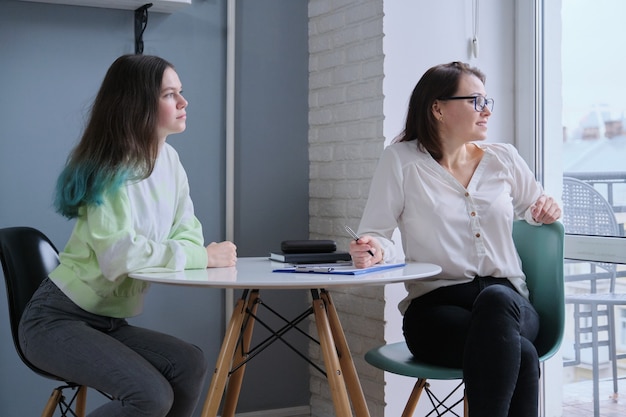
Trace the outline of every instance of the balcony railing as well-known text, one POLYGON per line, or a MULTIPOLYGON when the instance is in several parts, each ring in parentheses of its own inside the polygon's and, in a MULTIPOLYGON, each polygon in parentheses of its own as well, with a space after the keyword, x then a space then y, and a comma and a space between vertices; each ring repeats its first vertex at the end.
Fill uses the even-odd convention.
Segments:
POLYGON ((626 172, 570 172, 562 174, 565 176, 576 178, 593 186, 604 195, 606 199, 613 208, 614 213, 626 213, 626 172))

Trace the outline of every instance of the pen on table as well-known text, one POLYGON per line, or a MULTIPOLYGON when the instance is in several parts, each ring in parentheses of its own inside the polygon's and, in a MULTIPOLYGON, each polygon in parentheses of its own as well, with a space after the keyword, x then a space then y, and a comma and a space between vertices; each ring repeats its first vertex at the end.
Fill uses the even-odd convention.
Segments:
POLYGON ((295 268, 295 272, 310 273, 316 273, 314 272, 323 273, 331 273, 335 269, 334 267, 322 266, 296 266, 295 268))
MULTIPOLYGON (((345 227, 346 231, 350 234, 355 241, 358 241, 360 238, 350 227, 346 225, 345 227)), ((370 250, 368 250, 368 253, 373 257, 374 257, 374 253, 370 250)))

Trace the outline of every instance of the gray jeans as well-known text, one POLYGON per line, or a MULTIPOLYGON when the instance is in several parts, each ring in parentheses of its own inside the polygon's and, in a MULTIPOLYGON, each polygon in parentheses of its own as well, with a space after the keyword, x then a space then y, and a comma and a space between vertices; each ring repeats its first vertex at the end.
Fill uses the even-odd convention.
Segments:
POLYGON ((172 336, 128 324, 126 320, 95 315, 81 309, 60 291, 52 281, 45 279, 24 312, 19 329, 19 340, 26 357, 35 365, 48 372, 76 383, 94 388, 111 395, 114 399, 90 413, 88 417, 143 417, 187 417, 192 415, 199 399, 207 371, 207 364, 202 351, 197 347, 172 336))

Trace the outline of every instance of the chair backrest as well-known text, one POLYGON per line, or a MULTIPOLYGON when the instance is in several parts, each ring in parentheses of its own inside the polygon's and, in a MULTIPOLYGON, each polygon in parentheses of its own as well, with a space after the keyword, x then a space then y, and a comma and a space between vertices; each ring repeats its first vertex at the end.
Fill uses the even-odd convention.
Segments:
POLYGON ((562 220, 566 233, 589 235, 612 236, 621 236, 621 229, 617 221, 614 210, 601 193, 589 184, 572 177, 563 177, 563 192, 562 196, 563 204, 563 216, 562 220))
POLYGON ((59 263, 58 251, 50 240, 38 230, 30 227, 13 227, 0 229, 0 259, 4 275, 7 293, 10 324, 14 343, 21 360, 34 371, 42 375, 52 378, 57 378, 39 369, 30 363, 24 356, 19 344, 17 331, 19 322, 26 306, 41 283, 59 263))
MULTIPOLYGON (((591 185, 575 178, 569 177, 563 177, 563 223, 566 233, 586 235, 613 236, 620 236, 622 232, 613 209, 603 195, 591 185)), ((608 292, 614 292, 616 275, 616 265, 612 263, 598 262, 590 262, 591 268, 591 273, 568 277, 569 281, 590 281, 590 291, 594 293, 598 292, 599 284, 602 280, 608 283, 608 292), (604 269, 608 273, 596 273, 596 266, 604 269)))
POLYGON ((565 321, 563 262, 564 228, 562 224, 557 222, 540 226, 533 226, 524 221, 515 221, 513 227, 513 238, 522 263, 522 268, 526 276, 531 302, 540 316, 540 327, 539 334, 535 343, 541 360, 545 360, 554 355, 558 350, 562 341, 565 321))

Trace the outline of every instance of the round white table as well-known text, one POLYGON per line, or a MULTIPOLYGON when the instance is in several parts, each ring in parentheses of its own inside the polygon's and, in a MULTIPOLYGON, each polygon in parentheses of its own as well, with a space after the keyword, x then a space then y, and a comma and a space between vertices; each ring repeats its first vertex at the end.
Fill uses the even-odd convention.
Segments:
MULTIPOLYGON (((272 272, 285 265, 261 257, 239 258, 236 267, 189 270, 177 272, 148 272, 130 274, 132 278, 159 283, 205 287, 244 290, 234 309, 224 337, 201 417, 216 417, 223 397, 225 396, 222 417, 234 417, 248 356, 257 307, 260 302, 260 289, 305 289, 311 291, 312 304, 308 311, 314 315, 325 368, 337 417, 352 417, 352 406, 357 417, 370 417, 369 412, 340 321, 328 290, 332 288, 390 284, 434 276, 442 270, 438 265, 424 263, 408 263, 404 266, 360 275, 339 275, 323 273, 272 272)), ((297 323, 291 321, 285 328, 290 329, 295 327, 297 323)), ((282 334, 274 333, 274 341, 279 340, 282 334)))
POLYGON ((176 272, 131 273, 131 277, 147 281, 171 284, 221 288, 246 289, 299 289, 348 287, 368 285, 377 285, 401 282, 433 276, 442 270, 438 265, 424 263, 409 263, 402 267, 390 269, 359 275, 339 275, 320 273, 295 273, 273 272, 273 269, 284 267, 283 263, 270 261, 267 257, 245 257, 239 258, 236 266, 227 268, 214 268, 187 270, 176 272))

